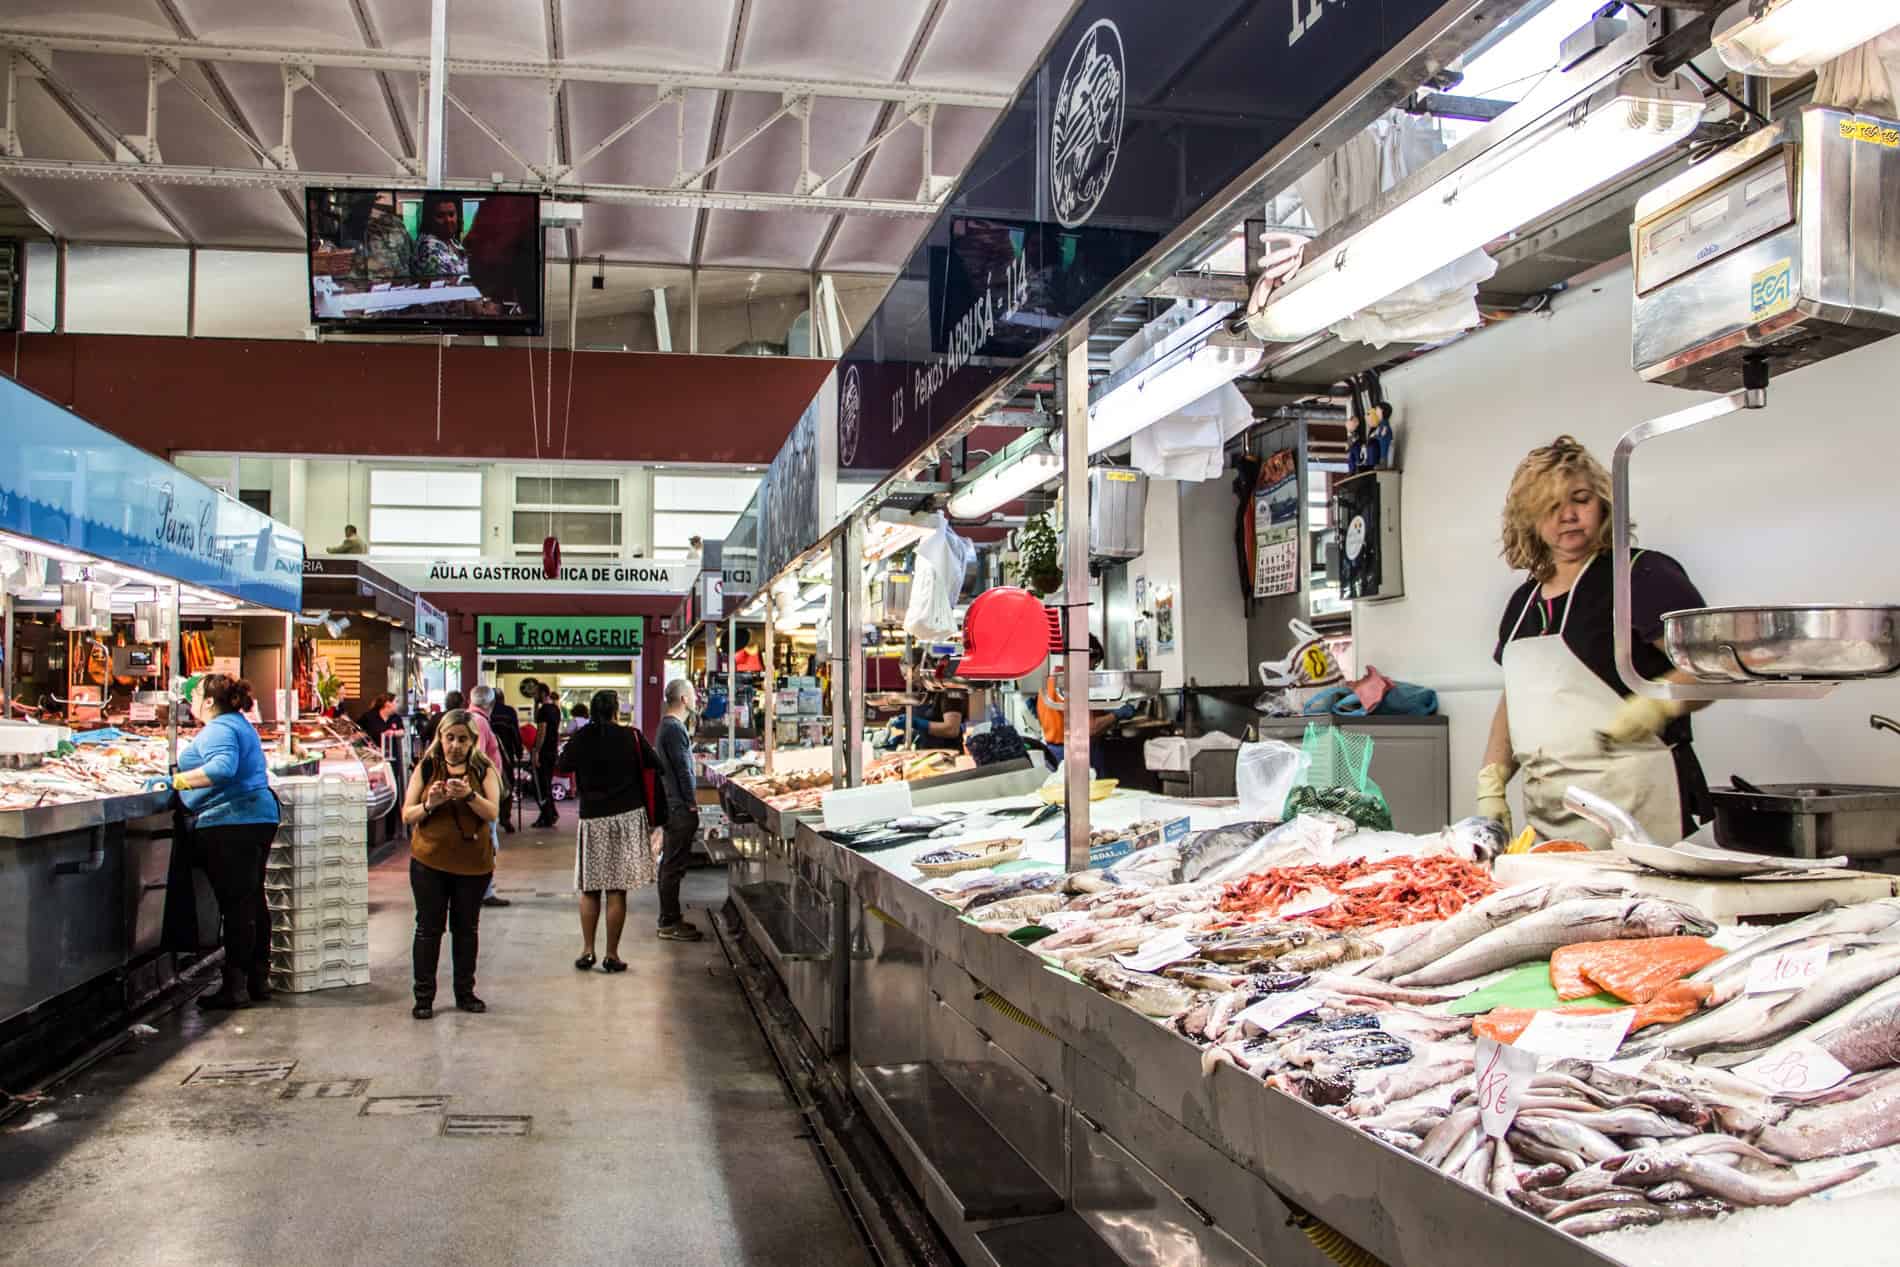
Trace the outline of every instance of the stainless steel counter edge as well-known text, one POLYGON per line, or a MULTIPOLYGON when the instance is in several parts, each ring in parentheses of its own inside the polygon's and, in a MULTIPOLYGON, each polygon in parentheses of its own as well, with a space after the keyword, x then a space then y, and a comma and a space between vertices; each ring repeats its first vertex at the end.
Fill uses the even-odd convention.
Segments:
POLYGON ((100 798, 86 801, 16 810, 0 811, 0 843, 25 844, 33 839, 85 830, 105 824, 140 818, 163 812, 172 794, 166 790, 100 798))
POLYGON ((1387 1263, 1419 1267, 1464 1267, 1472 1261, 1539 1262, 1541 1267, 1580 1267, 1617 1261, 1505 1203, 1492 1199, 1318 1109, 1265 1086, 1230 1066, 1219 1066, 1211 1078, 1202 1075, 1199 1049, 1127 1007, 1048 969, 1040 957, 1002 936, 982 932, 926 891, 802 824, 794 846, 843 881, 859 899, 883 912, 1057 1035, 1080 1055, 1196 1136, 1387 1263))

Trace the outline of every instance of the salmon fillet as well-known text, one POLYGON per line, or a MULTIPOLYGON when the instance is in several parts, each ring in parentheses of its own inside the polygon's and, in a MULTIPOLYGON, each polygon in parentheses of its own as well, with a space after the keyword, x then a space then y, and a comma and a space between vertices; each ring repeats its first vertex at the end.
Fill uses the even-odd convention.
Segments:
MULTIPOLYGON (((1679 982, 1664 988, 1655 998, 1635 1006, 1629 1033, 1657 1024, 1672 1024, 1685 1018, 1699 1009, 1708 997, 1708 986, 1679 982)), ((1537 1009, 1500 1007, 1476 1019, 1473 1025, 1473 1034, 1507 1045, 1515 1042, 1537 1014, 1537 1009)), ((1567 1015, 1592 1015, 1627 1010, 1600 1006, 1569 1006, 1553 1009, 1567 1015)))
POLYGON ((1681 979, 1722 957, 1724 953, 1703 937, 1673 936, 1643 939, 1627 939, 1585 943, 1561 948, 1550 957, 1551 982, 1561 1000, 1583 998, 1602 990, 1634 1004, 1648 1002, 1681 979))

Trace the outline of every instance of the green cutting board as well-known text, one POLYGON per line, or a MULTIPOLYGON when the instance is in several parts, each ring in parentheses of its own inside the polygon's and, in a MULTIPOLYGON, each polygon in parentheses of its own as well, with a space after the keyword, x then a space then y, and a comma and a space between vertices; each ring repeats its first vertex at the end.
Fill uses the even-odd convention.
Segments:
POLYGON ((1482 1014, 1499 1007, 1539 1009, 1573 1006, 1587 1007, 1600 1006, 1615 1008, 1628 1007, 1628 1003, 1612 995, 1600 992, 1585 998, 1565 1001, 1559 998, 1551 982, 1548 960, 1523 965, 1491 984, 1448 1005, 1449 1014, 1461 1016, 1482 1014))

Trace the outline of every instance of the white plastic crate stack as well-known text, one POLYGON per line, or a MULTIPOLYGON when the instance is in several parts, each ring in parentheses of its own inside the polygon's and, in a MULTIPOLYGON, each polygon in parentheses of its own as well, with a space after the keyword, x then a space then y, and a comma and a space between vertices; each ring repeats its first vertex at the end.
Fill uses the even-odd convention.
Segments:
POLYGON ((265 887, 271 925, 271 981, 274 989, 301 992, 369 984, 367 840, 367 783, 330 775, 282 778, 275 783, 282 811, 279 829, 268 860, 265 887))

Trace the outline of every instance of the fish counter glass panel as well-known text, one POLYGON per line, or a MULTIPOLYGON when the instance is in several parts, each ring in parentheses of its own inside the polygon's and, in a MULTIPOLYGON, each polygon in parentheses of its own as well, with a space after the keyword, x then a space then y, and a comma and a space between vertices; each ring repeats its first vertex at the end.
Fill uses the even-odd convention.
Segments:
MULTIPOLYGON (((1674 1201, 1649 1198, 1640 1173, 1609 1184, 1623 1195, 1595 1197, 1572 1216, 1591 1220, 1561 1229, 1424 1163, 1406 1151, 1206 1053, 1159 1019, 1169 999, 1113 998, 1114 975, 1099 974, 1094 987, 1052 969, 1040 955, 1000 934, 1002 926, 1051 913, 1046 892, 1025 881, 1016 900, 998 877, 924 880, 914 865, 919 858, 957 846, 959 835, 993 837, 996 811, 1038 808, 1033 797, 935 805, 928 812, 969 824, 966 832, 861 853, 801 827, 795 844, 843 878, 869 919, 860 925, 873 951, 854 960, 851 1002, 880 1010, 876 1023, 853 1013, 852 1035, 883 1034, 886 1011, 913 1009, 916 986, 882 989, 876 975, 885 969, 916 975, 912 962, 921 953, 933 982, 954 968, 1058 1043, 1066 1087, 1094 1085, 1100 1101, 1137 1108, 1102 1128, 1175 1190, 1206 1206, 1198 1192, 1212 1173, 1187 1149, 1163 1139, 1172 1131, 1245 1172, 1265 1202, 1300 1207, 1388 1262, 1414 1264, 1489 1261, 1666 1263, 1679 1260, 1691 1236, 1703 1256, 1715 1247, 1743 1262, 1770 1261, 1760 1246, 1809 1235, 1851 1249, 1881 1244, 1881 1227, 1900 1211, 1900 1190, 1866 1192, 1900 1170, 1880 1167, 1827 1194, 1784 1207, 1744 1208, 1784 1200, 1830 1161, 1739 1183, 1722 1199, 1722 1176, 1701 1171, 1674 1201), (963 915, 922 884, 987 886, 1017 907, 1001 921, 963 915), (1717 1199, 1738 1209, 1710 1222, 1717 1199), (902 959, 880 947, 904 946, 902 959)), ((1184 811, 1194 830, 1221 825, 1235 813, 1156 797, 1122 795, 1092 806, 1092 822, 1108 833, 1184 811)), ((1437 1066, 1401 1065, 1417 1081, 1442 1083, 1446 1099, 1472 1082, 1470 1058, 1432 1040, 1442 1021, 1407 1021, 1437 1066)), ((1034 827, 1022 831, 1022 856, 1008 866, 1019 876, 1060 870, 1060 831, 1043 841, 1034 827)), ((1875 1074, 1864 1112, 1886 1113, 1892 1095, 1875 1074)), ((925 1042, 938 1055, 956 1048, 930 1036, 927 1004, 925 1042)), ((1404 1078, 1377 1069, 1373 1085, 1404 1086, 1404 1078)), ((1247 861, 1236 856, 1207 859, 1209 872, 1247 861)), ((1397 989, 1366 978, 1365 990, 1388 994, 1397 989)), ((953 1028, 970 1025, 967 1009, 956 1008, 953 1028)), ((1035 1142, 1010 1139, 1018 1153, 1034 1153, 1035 1142)), ((1017 1033, 1010 1023, 997 1022, 987 1034, 1017 1033)), ((1264 1250, 1241 1233, 1237 1242, 1255 1254, 1264 1250)), ((1852 1082, 1837 1094, 1854 1103, 1852 1082)), ((1319 974, 1352 966, 1319 964, 1319 974)))

